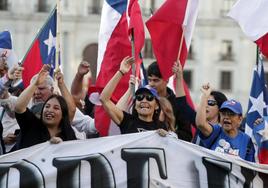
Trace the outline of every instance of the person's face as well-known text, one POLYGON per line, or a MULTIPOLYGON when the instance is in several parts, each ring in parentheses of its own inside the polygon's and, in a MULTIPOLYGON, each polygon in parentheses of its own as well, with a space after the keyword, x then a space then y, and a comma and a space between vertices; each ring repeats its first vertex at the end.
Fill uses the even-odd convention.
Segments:
POLYGON ((223 128, 226 133, 235 132, 237 132, 242 120, 242 116, 237 114, 236 114, 230 110, 226 110, 228 109, 225 110, 220 112, 220 120, 222 121, 220 121, 223 128))
POLYGON ((55 98, 51 98, 44 106, 43 112, 42 115, 42 120, 45 125, 52 126, 57 126, 59 125, 62 118, 62 110, 59 101, 55 98))
POLYGON ((217 120, 218 118, 219 112, 219 108, 217 102, 214 97, 215 96, 210 95, 208 99, 208 102, 206 108, 206 117, 208 121, 217 120))
POLYGON ((159 94, 163 93, 165 90, 166 92, 167 82, 163 80, 163 79, 153 75, 152 76, 148 76, 148 80, 149 84, 152 88, 156 89, 158 93, 159 94))
POLYGON ((50 86, 46 84, 46 82, 43 83, 37 86, 37 88, 35 92, 34 93, 33 98, 33 102, 36 103, 41 102, 45 102, 53 93, 53 87, 50 86))
POLYGON ((159 108, 159 107, 154 96, 152 94, 146 93, 142 93, 137 95, 136 96, 135 108, 140 117, 141 116, 149 116, 153 117, 154 111, 159 108))

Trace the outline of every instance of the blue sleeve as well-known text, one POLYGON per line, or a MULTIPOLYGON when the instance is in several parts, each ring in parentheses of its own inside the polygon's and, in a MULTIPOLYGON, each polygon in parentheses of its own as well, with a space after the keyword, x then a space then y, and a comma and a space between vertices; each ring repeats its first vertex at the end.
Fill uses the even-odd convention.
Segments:
POLYGON ((204 147, 209 148, 207 149, 211 149, 212 145, 213 146, 217 139, 220 134, 221 130, 221 127, 218 125, 211 125, 212 127, 212 133, 207 137, 203 135, 201 131, 198 132, 199 135, 204 145, 204 147))
POLYGON ((255 162, 255 151, 253 143, 251 139, 250 139, 248 144, 247 147, 246 156, 245 160, 252 162, 255 162))

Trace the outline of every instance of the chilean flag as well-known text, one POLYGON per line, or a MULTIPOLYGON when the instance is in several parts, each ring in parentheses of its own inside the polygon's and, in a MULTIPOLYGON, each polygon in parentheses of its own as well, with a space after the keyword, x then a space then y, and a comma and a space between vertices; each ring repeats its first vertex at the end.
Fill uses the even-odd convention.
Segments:
POLYGON ((256 43, 259 47, 261 51, 264 56, 268 57, 268 12, 267 14, 268 6, 268 1, 266 0, 238 0, 234 5, 228 15, 229 16, 234 19, 238 23, 245 34, 248 38, 256 43))
POLYGON ((55 66, 55 56, 56 36, 57 14, 56 9, 54 9, 46 22, 39 31, 36 37, 27 52, 22 61, 22 65, 24 68, 23 74, 22 75, 24 87, 28 86, 32 77, 39 72, 43 65, 44 64, 50 64, 53 69, 55 66))
MULTIPOLYGON (((131 56, 131 44, 129 36, 129 21, 131 20, 132 14, 136 15, 135 10, 133 13, 132 8, 127 7, 133 7, 132 5, 137 8, 137 4, 133 1, 128 2, 128 0, 104 0, 100 25, 98 54, 97 75, 96 86, 99 88, 104 88, 107 83, 112 77, 119 69, 122 59, 127 56, 131 56), (130 17, 127 20, 127 9, 130 17)), ((109 134, 118 134, 119 132, 116 126, 110 126, 111 121, 107 114, 101 106, 96 106, 95 111, 95 125, 101 136, 105 136, 109 134)), ((124 75, 114 92, 112 99, 115 103, 118 101, 128 88, 128 83, 131 72, 131 70, 128 74, 124 75)), ((135 47, 136 51, 140 51, 141 47, 135 47)), ((134 31, 135 34, 135 28, 134 31)))
POLYGON ((258 159, 257 161, 262 164, 268 164, 268 117, 266 117, 268 116, 264 117, 264 121, 261 124, 254 126, 253 131, 253 135, 255 140, 258 147, 256 151, 257 151, 257 155, 258 159))
POLYGON ((198 0, 166 0, 165 2, 157 11, 146 23, 146 25, 150 33, 153 47, 153 50, 157 60, 162 76, 164 80, 168 80, 171 75, 172 77, 172 67, 174 63, 178 58, 179 51, 180 51, 180 55, 179 59, 183 66, 184 66, 191 40, 197 16, 198 10, 198 0))

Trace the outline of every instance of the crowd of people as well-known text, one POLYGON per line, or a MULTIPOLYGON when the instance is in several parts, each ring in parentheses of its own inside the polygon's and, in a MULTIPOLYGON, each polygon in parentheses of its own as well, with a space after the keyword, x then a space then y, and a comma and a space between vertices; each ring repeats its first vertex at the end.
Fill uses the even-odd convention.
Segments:
MULTIPOLYGON (((236 100, 227 98, 222 92, 213 90, 209 84, 201 86, 201 100, 196 111, 188 104, 183 84, 183 70, 180 62, 174 62, 172 69, 176 82, 174 91, 168 87, 168 81, 162 78, 157 62, 150 63, 147 70, 148 85, 141 86, 134 93, 132 89, 137 80, 133 75, 130 76, 128 89, 117 104, 110 98, 122 77, 129 72, 134 61, 133 57, 125 57, 122 61, 118 70, 104 88, 101 93, 99 99, 103 107, 113 121, 119 128, 122 134, 134 133, 156 129, 161 136, 171 135, 187 142, 193 142, 203 147, 223 153, 238 156, 246 160, 254 162, 254 147, 251 138, 239 129, 243 118, 242 105, 236 100), (198 130, 192 136, 192 126, 198 130)), ((70 92, 66 87, 63 75, 59 69, 55 70, 54 79, 49 75, 50 65, 44 65, 38 74, 33 77, 29 86, 23 89, 19 86, 13 88, 10 84, 13 80, 21 79, 23 68, 19 66, 8 68, 5 58, 0 58, 0 94, 1 100, 0 114, 1 154, 14 151, 48 141, 55 143, 70 140, 98 137, 98 132, 95 127, 94 118, 94 105, 89 99, 87 91, 88 85, 84 84, 85 77, 91 70, 88 62, 80 63, 72 83, 70 92)))

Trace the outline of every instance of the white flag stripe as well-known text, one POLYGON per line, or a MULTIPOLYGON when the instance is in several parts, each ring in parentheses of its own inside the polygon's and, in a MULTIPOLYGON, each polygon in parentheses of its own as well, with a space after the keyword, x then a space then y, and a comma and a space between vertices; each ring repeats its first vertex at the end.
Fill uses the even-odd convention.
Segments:
POLYGON ((253 41, 257 40, 263 36, 268 32, 268 0, 238 0, 228 14, 228 16, 229 16, 238 22, 241 28, 248 38, 249 38, 253 41))

